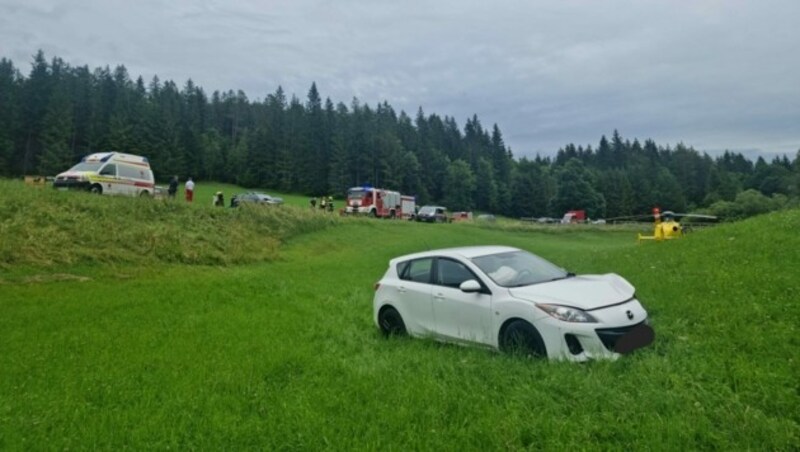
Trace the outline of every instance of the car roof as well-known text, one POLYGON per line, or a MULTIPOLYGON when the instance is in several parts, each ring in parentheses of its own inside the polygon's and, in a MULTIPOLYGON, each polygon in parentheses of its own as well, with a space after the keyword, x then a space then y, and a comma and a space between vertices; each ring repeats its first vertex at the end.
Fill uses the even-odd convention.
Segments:
POLYGON ((441 249, 427 251, 400 256, 391 260, 392 263, 408 260, 435 256, 454 257, 459 257, 469 259, 482 256, 507 252, 521 251, 518 248, 506 246, 470 246, 468 247, 461 247, 441 249))

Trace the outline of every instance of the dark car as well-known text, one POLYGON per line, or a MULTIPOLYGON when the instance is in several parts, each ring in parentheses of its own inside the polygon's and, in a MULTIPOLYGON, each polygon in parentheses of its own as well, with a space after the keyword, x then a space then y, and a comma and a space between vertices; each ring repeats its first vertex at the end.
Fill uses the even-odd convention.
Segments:
POLYGON ((428 205, 422 207, 419 211, 416 216, 416 221, 435 223, 436 222, 443 223, 448 222, 447 208, 439 206, 426 206, 428 205))
POLYGON ((278 205, 283 204, 283 199, 279 197, 275 197, 264 193, 254 192, 249 192, 236 195, 234 195, 231 200, 231 207, 236 207, 243 203, 261 204, 268 205, 278 205))

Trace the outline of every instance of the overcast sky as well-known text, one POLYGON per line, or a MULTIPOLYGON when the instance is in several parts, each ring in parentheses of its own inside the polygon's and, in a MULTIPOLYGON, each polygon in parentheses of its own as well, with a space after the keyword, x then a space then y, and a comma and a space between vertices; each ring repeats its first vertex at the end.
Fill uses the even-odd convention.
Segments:
POLYGON ((286 0, 204 0, 163 2, 152 0, 0 0, 0 56, 10 58, 27 76, 34 53, 41 48, 49 59, 57 55, 72 65, 99 66, 125 64, 132 77, 171 79, 182 86, 189 77, 208 92, 242 89, 251 100, 262 99, 280 85, 303 100, 314 80, 322 96, 349 104, 353 97, 372 105, 385 100, 397 110, 404 110, 413 117, 420 105, 426 113, 455 117, 461 127, 475 113, 487 129, 497 123, 516 156, 551 155, 566 143, 597 145, 600 136, 618 130, 624 138, 652 138, 661 145, 683 143, 713 154, 729 149, 748 153, 788 153, 792 158, 800 145, 800 0, 555 0, 549 1, 393 0, 286 0))

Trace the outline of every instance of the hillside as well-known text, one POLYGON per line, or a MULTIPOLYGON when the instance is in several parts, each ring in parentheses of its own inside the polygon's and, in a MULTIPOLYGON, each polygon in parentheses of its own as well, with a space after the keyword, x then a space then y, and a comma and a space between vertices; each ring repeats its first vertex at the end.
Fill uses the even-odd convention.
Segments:
POLYGON ((800 210, 783 211, 695 233, 675 242, 635 244, 635 233, 596 228, 547 230, 337 219, 304 211, 237 212, 111 198, 44 192, 21 195, 36 215, 22 215, 23 203, 2 201, 3 237, 12 232, 14 244, 3 242, 5 272, 0 293, 0 449, 65 448, 335 450, 386 448, 399 450, 466 449, 522 449, 791 450, 800 447, 800 399, 798 347, 800 258, 800 210), (617 272, 632 281, 657 333, 654 345, 613 362, 576 364, 538 361, 423 340, 383 339, 372 324, 372 288, 393 256, 424 249, 473 244, 504 244, 526 248, 579 273, 617 272), (33 246, 54 234, 64 247, 85 228, 84 241, 134 218, 140 230, 155 222, 172 237, 187 220, 197 236, 226 228, 254 240, 270 234, 269 253, 241 246, 235 261, 215 258, 227 246, 224 241, 176 240, 168 254, 150 254, 132 261, 114 257, 121 240, 108 240, 101 260, 80 251, 72 268, 40 263, 67 262, 75 252, 27 258, 17 249, 45 250, 33 246), (67 221, 61 210, 81 219, 62 227, 50 223, 67 221), (99 217, 103 227, 85 224, 99 217))
POLYGON ((0 190, 4 195, 0 200, 0 238, 0 266, 24 265, 47 266, 84 263, 109 264, 137 263, 141 265, 161 263, 180 263, 210 265, 230 265, 274 259, 281 242, 295 235, 323 229, 340 222, 338 217, 291 206, 270 209, 246 207, 241 209, 215 208, 205 201, 211 195, 199 199, 192 205, 179 200, 169 202, 165 200, 135 199, 106 196, 96 197, 83 192, 60 192, 49 188, 33 189, 19 182, 0 179, 0 190))

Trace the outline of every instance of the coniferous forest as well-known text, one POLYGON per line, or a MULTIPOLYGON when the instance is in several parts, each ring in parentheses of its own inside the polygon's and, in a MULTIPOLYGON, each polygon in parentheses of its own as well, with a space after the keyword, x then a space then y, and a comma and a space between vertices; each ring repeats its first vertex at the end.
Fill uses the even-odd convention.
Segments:
POLYGON ((734 218, 798 204, 800 193, 800 149, 791 161, 787 156, 753 162, 733 151, 714 158, 685 144, 664 147, 650 140, 625 139, 616 131, 593 145, 567 144, 552 157, 514 158, 497 125, 485 127, 477 116, 467 119, 462 129, 454 118, 418 110, 412 117, 384 102, 372 106, 354 98, 348 105, 324 99, 313 82, 304 98, 286 94, 280 86, 262 100, 250 101, 243 91, 214 92, 209 96, 190 80, 180 86, 171 81, 132 79, 124 66, 98 68, 74 67, 57 57, 49 61, 39 50, 27 75, 10 60, 0 59, 0 176, 15 177, 27 174, 53 175, 68 168, 89 153, 113 150, 147 156, 159 181, 174 175, 225 182, 306 194, 343 196, 348 187, 369 184, 416 195, 419 203, 439 202, 454 210, 480 210, 516 217, 560 216, 568 209, 585 209, 591 218, 614 217, 649 212, 654 205, 677 211, 699 210, 734 218))

